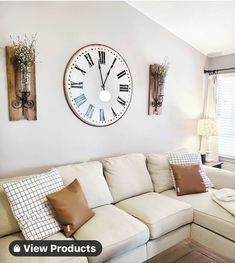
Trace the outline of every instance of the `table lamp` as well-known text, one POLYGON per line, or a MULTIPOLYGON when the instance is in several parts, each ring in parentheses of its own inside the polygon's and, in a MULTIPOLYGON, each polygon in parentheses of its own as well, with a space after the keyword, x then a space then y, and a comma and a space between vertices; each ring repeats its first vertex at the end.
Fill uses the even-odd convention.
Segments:
POLYGON ((197 134, 201 136, 200 151, 203 165, 206 161, 206 155, 210 153, 210 149, 209 138, 211 136, 216 136, 217 134, 218 129, 217 128, 217 123, 215 119, 209 118, 205 118, 203 119, 199 119, 198 121, 197 134))

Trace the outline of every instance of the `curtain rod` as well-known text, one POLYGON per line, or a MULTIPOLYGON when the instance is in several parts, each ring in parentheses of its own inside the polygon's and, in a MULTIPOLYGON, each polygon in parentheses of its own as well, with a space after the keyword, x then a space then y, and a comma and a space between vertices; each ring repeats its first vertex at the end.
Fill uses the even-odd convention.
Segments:
POLYGON ((210 73, 208 74, 212 73, 216 73, 220 71, 235 70, 235 67, 231 67, 233 68, 225 68, 221 69, 209 70, 204 70, 204 74, 210 73))

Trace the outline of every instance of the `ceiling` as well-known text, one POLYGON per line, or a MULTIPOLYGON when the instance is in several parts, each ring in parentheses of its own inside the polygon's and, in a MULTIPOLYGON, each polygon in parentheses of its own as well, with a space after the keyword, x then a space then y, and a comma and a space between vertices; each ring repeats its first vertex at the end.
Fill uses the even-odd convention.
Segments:
POLYGON ((180 38, 204 54, 211 57, 235 53, 235 1, 128 1, 129 4, 180 38))

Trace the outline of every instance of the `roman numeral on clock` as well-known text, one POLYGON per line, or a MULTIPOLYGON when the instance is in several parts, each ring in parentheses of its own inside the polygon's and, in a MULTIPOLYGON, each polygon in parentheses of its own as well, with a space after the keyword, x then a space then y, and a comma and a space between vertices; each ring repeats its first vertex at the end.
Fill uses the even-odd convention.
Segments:
POLYGON ((127 85, 120 84, 120 92, 128 92, 129 90, 129 86, 127 85))
POLYGON ((76 103, 77 107, 79 107, 84 103, 88 100, 87 99, 85 95, 83 94, 81 94, 81 95, 75 98, 74 101, 76 103))
POLYGON ((94 63, 89 53, 88 53, 84 55, 86 56, 85 57, 89 65, 89 67, 91 67, 95 64, 94 63))
POLYGON ((87 73, 76 65, 75 68, 76 69, 78 70, 84 75, 87 73))
POLYGON ((99 60, 100 64, 105 64, 105 52, 103 51, 98 51, 99 55, 99 60))
POLYGON ((71 88, 78 88, 82 89, 83 87, 83 82, 75 82, 71 81, 71 88))
POLYGON ((126 101, 124 100, 120 97, 118 97, 117 100, 122 106, 125 106, 126 105, 126 101))
POLYGON ((118 116, 117 115, 113 108, 111 107, 112 112, 114 117, 118 116))
POLYGON ((125 75, 126 75, 126 73, 124 69, 123 71, 118 74, 117 75, 118 79, 119 79, 125 75))
POLYGON ((105 119, 104 110, 102 109, 100 109, 100 121, 105 121, 105 119))
POLYGON ((95 108, 92 104, 89 104, 89 106, 85 114, 85 116, 86 116, 91 119, 95 108))

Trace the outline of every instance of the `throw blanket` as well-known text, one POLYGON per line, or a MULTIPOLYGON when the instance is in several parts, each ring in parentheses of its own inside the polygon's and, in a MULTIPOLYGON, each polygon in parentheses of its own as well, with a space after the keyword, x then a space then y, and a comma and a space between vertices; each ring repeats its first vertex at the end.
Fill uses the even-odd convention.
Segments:
POLYGON ((212 199, 216 202, 233 215, 235 216, 235 190, 225 188, 220 190, 219 190, 212 193, 212 199))
POLYGON ((222 189, 221 189, 213 193, 214 196, 220 201, 228 202, 233 201, 235 201, 235 190, 230 189, 226 188, 222 189))

